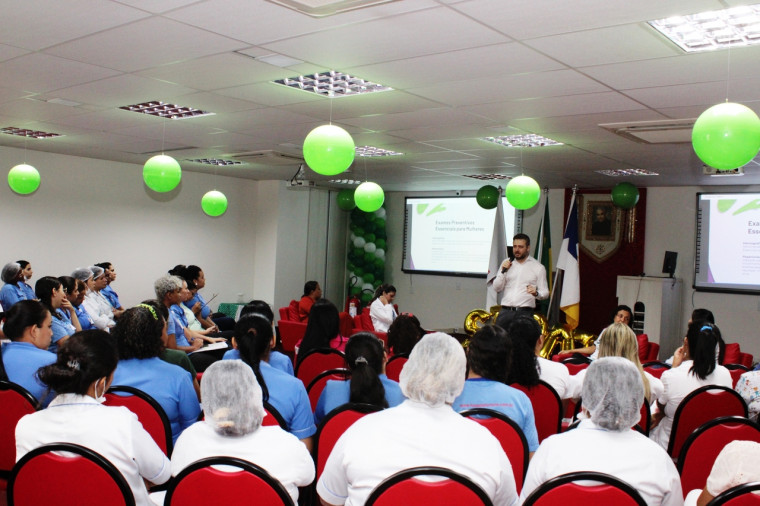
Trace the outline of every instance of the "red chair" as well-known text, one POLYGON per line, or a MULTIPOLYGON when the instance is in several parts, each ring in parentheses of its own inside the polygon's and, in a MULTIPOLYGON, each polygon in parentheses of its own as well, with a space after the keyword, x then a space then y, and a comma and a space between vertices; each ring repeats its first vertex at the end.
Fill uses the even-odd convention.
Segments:
POLYGON ((295 370, 295 376, 301 380, 305 387, 309 385, 313 379, 317 377, 321 372, 332 369, 338 369, 347 367, 344 353, 334 349, 328 348, 318 348, 310 351, 300 358, 300 355, 295 370))
POLYGON ((0 404, 2 408, 2 415, 0 415, 0 490, 5 490, 13 467, 16 461, 15 428, 19 419, 28 414, 34 413, 39 408, 39 404, 32 394, 18 384, 6 381, 0 381, 0 404))
POLYGON ((637 490, 627 483, 610 475, 594 472, 575 472, 558 476, 547 481, 533 491, 526 499, 522 506, 554 506, 558 505, 567 506, 608 505, 621 506, 646 506, 646 503, 637 490), (580 485, 579 481, 590 481, 599 482, 599 484, 589 485, 580 485))
MULTIPOLYGON (((370 317, 370 307, 364 307, 360 313, 359 313, 353 318, 354 326, 352 334, 362 331, 368 331, 373 333, 387 345, 387 333, 376 331, 370 317)), ((397 307, 395 306, 397 311, 397 307)))
POLYGON ((79 445, 64 443, 55 443, 37 448, 23 456, 14 467, 8 485, 8 506, 44 505, 77 506, 87 504, 117 506, 134 506, 135 502, 133 494, 124 477, 113 464, 97 453, 79 445), (65 456, 57 452, 66 452, 65 456))
POLYGON ((326 385, 327 381, 331 380, 342 381, 346 381, 350 376, 350 371, 345 368, 339 368, 337 369, 332 369, 319 373, 309 384, 306 388, 310 403, 312 412, 315 411, 320 396, 326 385))
POLYGON ((653 342, 649 342, 647 334, 641 334, 636 336, 637 338, 639 359, 642 364, 646 362, 656 361, 658 356, 660 347, 658 343, 653 342))
POLYGON ((571 375, 576 375, 582 370, 587 369, 591 362, 589 359, 580 357, 572 357, 564 359, 560 362, 565 365, 571 375))
POLYGON ((112 406, 124 406, 137 415, 138 419, 145 429, 152 437, 161 450, 170 458, 173 448, 171 425, 162 407, 151 396, 140 390, 129 386, 111 386, 105 396, 105 405, 112 406), (124 393, 129 395, 118 395, 118 393, 124 393))
POLYGON ((695 430, 708 421, 725 416, 738 416, 746 418, 748 413, 747 406, 741 396, 730 388, 714 385, 707 385, 693 391, 683 399, 677 408, 674 417, 668 447, 668 454, 675 459, 679 454, 686 440, 695 430))
POLYGON ((760 496, 754 492, 760 491, 760 482, 755 482, 739 485, 729 489, 720 494, 710 501, 707 506, 760 506, 760 496))
POLYGON ((272 406, 268 402, 264 401, 263 405, 265 410, 265 415, 262 421, 262 426, 272 426, 279 425, 283 430, 287 430, 287 425, 284 419, 280 413, 272 406))
POLYGON ((561 426, 563 410, 562 402, 556 391, 546 382, 540 380, 538 385, 529 388, 513 382, 511 386, 525 392, 531 401, 534 412, 535 420, 539 443, 549 436, 561 432, 561 426))
POLYGON ((467 477, 449 469, 438 467, 416 467, 399 472, 381 482, 370 494, 365 504, 367 506, 408 506, 424 504, 434 504, 438 506, 481 505, 492 506, 492 502, 483 489, 467 477), (419 476, 439 476, 446 479, 438 481, 424 481, 416 478, 419 476))
POLYGON ((710 421, 701 426, 689 436, 681 449, 677 463, 677 468, 680 475, 684 496, 691 490, 704 488, 713 465, 718 455, 725 445, 734 440, 742 440, 760 442, 760 425, 745 418, 737 417, 722 417, 710 421))
POLYGON ((294 502, 282 484, 262 468, 254 464, 238 458, 220 456, 202 459, 185 468, 169 485, 164 504, 170 506, 202 506, 222 503, 226 506, 247 506, 253 504, 264 506, 293 506, 294 502), (240 471, 224 471, 211 466, 235 466, 240 471))
POLYGON ((743 373, 751 371, 748 367, 740 364, 726 364, 725 366, 729 371, 731 375, 733 383, 733 387, 735 388, 740 377, 743 373))
POLYGON ((460 412, 460 414, 486 427, 499 441, 511 464, 518 495, 521 491, 529 461, 529 449, 527 441, 520 427, 512 420, 500 412, 489 409, 478 408, 460 412))
POLYGON ((727 343, 725 346, 725 352, 722 365, 731 364, 739 364, 749 368, 752 368, 753 356, 750 354, 741 352, 739 343, 727 343))
POLYGON ((650 361, 648 362, 642 362, 642 368, 647 372, 653 376, 659 379, 665 371, 670 370, 671 366, 664 362, 656 361, 650 361))
POLYGON ((400 378, 400 374, 402 369, 404 365, 408 360, 409 354, 401 354, 393 356, 387 363, 386 366, 386 376, 390 379, 398 382, 400 378))
POLYGON ((280 319, 278 323, 278 327, 282 348, 283 351, 291 354, 295 353, 295 347, 298 342, 303 339, 306 329, 307 323, 280 319))

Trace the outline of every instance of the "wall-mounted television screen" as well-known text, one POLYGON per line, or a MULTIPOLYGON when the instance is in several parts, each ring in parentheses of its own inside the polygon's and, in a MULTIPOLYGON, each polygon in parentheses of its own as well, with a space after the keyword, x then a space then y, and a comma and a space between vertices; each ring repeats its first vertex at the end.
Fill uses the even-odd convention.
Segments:
POLYGON ((697 193, 697 202, 695 274, 693 287, 697 290, 760 294, 760 192, 746 193, 697 193))
MULTIPOLYGON (((405 203, 405 214, 402 271, 410 273, 485 277, 488 267, 496 209, 487 210, 480 207, 474 197, 407 197, 405 203)), ((521 214, 504 199, 503 204, 507 244, 511 246, 513 235, 519 231, 521 214)))

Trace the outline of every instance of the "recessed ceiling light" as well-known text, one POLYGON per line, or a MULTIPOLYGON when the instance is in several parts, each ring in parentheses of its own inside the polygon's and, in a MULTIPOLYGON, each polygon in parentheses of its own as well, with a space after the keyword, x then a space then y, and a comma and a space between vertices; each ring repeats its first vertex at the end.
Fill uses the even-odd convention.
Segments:
POLYGON ((210 115, 214 115, 215 113, 189 107, 185 107, 156 100, 143 103, 119 107, 119 109, 139 113, 176 120, 210 115))
POLYGON ((760 43, 760 4, 756 4, 715 11, 711 11, 685 16, 677 16, 648 22, 650 25, 687 52, 693 52, 713 50, 722 48, 746 46, 760 43))
POLYGON ((613 177, 634 176, 652 176, 660 174, 650 170, 645 169, 633 168, 628 169, 620 169, 604 170, 600 170, 594 171, 607 176, 613 177))
POLYGON ((520 135, 498 136, 492 137, 488 137, 481 139, 486 141, 491 142, 507 147, 540 147, 558 145, 563 145, 563 143, 535 134, 522 134, 520 135))
POLYGON ((362 183, 362 181, 350 179, 332 179, 334 180, 329 180, 328 183, 338 184, 351 185, 358 185, 362 183))
POLYGON ((28 129, 24 129, 15 127, 5 127, 0 129, 0 133, 14 135, 18 136, 35 138, 40 139, 50 138, 62 136, 62 134, 52 133, 40 131, 36 131, 28 129))
POLYGON ((267 0, 273 3, 290 8, 307 15, 318 18, 331 15, 338 13, 393 1, 396 0, 267 0))
POLYGON ((203 164, 222 166, 235 165, 240 165, 244 163, 240 161, 235 160, 231 160, 211 158, 198 158, 194 159, 185 159, 188 161, 203 164))
POLYGON ((272 54, 264 56, 255 58, 258 61, 266 63, 275 66, 283 68, 292 66, 304 63, 304 61, 289 57, 284 55, 278 54, 272 54))
POLYGON ((82 105, 81 103, 75 101, 58 98, 53 98, 55 99, 50 99, 45 101, 48 103, 67 106, 72 107, 74 107, 82 105))
POLYGON ((308 92, 330 97, 340 97, 393 90, 392 88, 356 77, 342 72, 332 70, 305 76, 299 76, 277 80, 272 82, 282 85, 308 92))
POLYGON ((367 157, 399 156, 405 154, 402 153, 371 146, 357 146, 355 149, 356 156, 367 157))
POLYGON ((509 175, 498 174, 492 173, 494 174, 479 174, 465 175, 463 176, 479 180, 502 180, 511 179, 514 177, 509 175))

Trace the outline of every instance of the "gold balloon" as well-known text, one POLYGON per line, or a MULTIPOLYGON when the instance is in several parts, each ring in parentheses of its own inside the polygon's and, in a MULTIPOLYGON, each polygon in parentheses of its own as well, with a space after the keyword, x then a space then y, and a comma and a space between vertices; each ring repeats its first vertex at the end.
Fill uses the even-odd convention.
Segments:
POLYGON ((579 348, 580 347, 585 347, 593 345, 597 337, 593 334, 587 333, 575 333, 574 336, 574 340, 580 344, 579 348))
POLYGON ((548 323, 545 316, 543 314, 539 313, 535 313, 534 312, 533 317, 540 326, 542 335, 547 336, 548 334, 548 323))
POLYGON ((464 327, 465 331, 468 335, 472 335, 485 325, 492 321, 492 314, 482 309, 476 309, 468 313, 464 321, 464 327))

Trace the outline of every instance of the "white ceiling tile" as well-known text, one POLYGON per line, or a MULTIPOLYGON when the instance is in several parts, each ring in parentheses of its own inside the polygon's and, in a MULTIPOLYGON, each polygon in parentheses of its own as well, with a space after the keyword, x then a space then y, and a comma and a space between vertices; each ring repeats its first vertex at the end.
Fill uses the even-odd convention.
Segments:
POLYGON ((153 13, 162 13, 192 4, 197 3, 198 0, 161 0, 159 3, 154 0, 117 0, 121 3, 146 11, 153 13))
POLYGON ((67 117, 75 117, 79 115, 89 113, 84 109, 49 103, 43 101, 27 98, 20 99, 0 104, 0 115, 4 115, 24 117, 30 120, 41 121, 49 121, 67 117))
POLYGON ((743 79, 739 80, 732 80, 729 86, 725 81, 719 81, 640 89, 626 90, 625 94, 655 109, 701 105, 706 108, 712 105, 725 101, 727 97, 732 101, 747 102, 760 100, 760 79, 743 79))
POLYGON ((325 97, 269 82, 263 83, 241 86, 215 90, 217 94, 241 99, 256 103, 267 104, 271 106, 278 106, 308 102, 313 102, 324 101, 325 97))
POLYGON ((107 107, 118 107, 140 103, 152 100, 168 101, 163 98, 169 96, 185 95, 197 91, 181 86, 128 74, 118 76, 58 90, 54 93, 61 98, 79 102, 107 107))
POLYGON ((108 77, 120 74, 117 71, 105 68, 38 53, 32 53, 4 62, 0 64, 0 86, 36 93, 41 93, 108 77))
POLYGON ((166 95, 167 99, 173 103, 184 104, 191 104, 195 108, 214 112, 220 114, 238 112, 253 109, 263 108, 263 106, 249 101, 219 95, 219 94, 207 92, 195 92, 188 94, 184 94, 166 95))
POLYGON ((368 115, 352 118, 345 118, 341 120, 345 123, 372 130, 379 131, 406 129, 425 126, 431 124, 442 124, 446 123, 461 124, 495 125, 494 121, 483 117, 470 114, 461 109, 449 107, 445 108, 433 108, 417 110, 412 112, 402 112, 391 114, 368 115))
POLYGON ((6 44, 0 44, 0 62, 8 60, 28 53, 30 52, 28 50, 16 47, 10 46, 6 44))
POLYGON ((393 90, 395 91, 378 92, 362 95, 344 97, 331 99, 323 97, 321 101, 316 101, 307 103, 284 106, 280 109, 291 111, 296 111, 310 115, 314 117, 339 119, 373 115, 378 114, 390 114, 434 108, 439 108, 441 104, 405 92, 393 90))

